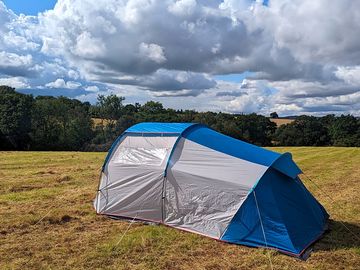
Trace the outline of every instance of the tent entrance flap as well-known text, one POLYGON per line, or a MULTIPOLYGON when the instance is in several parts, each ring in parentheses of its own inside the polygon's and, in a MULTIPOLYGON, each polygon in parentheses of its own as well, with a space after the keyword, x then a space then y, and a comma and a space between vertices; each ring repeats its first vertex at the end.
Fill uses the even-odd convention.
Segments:
POLYGON ((177 138, 173 136, 133 136, 130 134, 124 136, 120 143, 116 146, 106 166, 106 170, 100 184, 97 201, 97 210, 103 214, 117 216, 131 217, 141 219, 152 220, 158 222, 162 222, 163 212, 163 198, 164 172, 168 158, 177 138))

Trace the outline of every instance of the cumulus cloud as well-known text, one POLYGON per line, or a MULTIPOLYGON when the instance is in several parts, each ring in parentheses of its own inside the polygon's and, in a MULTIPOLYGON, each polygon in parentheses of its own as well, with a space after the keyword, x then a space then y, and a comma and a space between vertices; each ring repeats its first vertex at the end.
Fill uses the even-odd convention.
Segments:
POLYGON ((166 58, 164 54, 164 49, 160 46, 156 44, 149 44, 142 42, 139 46, 139 52, 142 57, 147 58, 159 64, 165 62, 166 60, 166 58))
POLYGON ((98 93, 100 90, 97 86, 93 85, 91 86, 89 86, 85 87, 85 90, 91 92, 98 93))
POLYGON ((356 86, 359 88, 360 84, 360 65, 356 66, 353 66, 349 67, 339 66, 336 72, 335 73, 338 78, 344 81, 348 84, 356 86))
POLYGON ((86 31, 77 36, 75 44, 71 49, 74 55, 81 57, 85 59, 96 59, 102 57, 105 53, 106 48, 104 44, 101 39, 97 38, 95 38, 88 32, 86 31))
POLYGON ((32 65, 32 56, 28 54, 26 55, 20 55, 13 53, 3 51, 1 52, 0 53, 0 72, 6 75, 16 76, 20 76, 25 75, 29 73, 31 73, 32 65))
POLYGON ((10 67, 8 68, 24 66, 28 66, 31 64, 32 60, 32 56, 28 54, 29 55, 24 55, 24 56, 6 52, 2 51, 4 52, 0 52, 0 59, 1 67, 5 68, 10 67))
POLYGON ((21 77, 3 77, 5 78, 0 78, 0 85, 6 85, 15 88, 25 88, 29 86, 27 80, 21 77))
POLYGON ((224 97, 220 102, 227 112, 238 113, 252 113, 250 112, 266 113, 270 109, 272 104, 271 95, 271 91, 265 86, 263 81, 249 80, 243 80, 240 86, 236 86, 239 84, 234 84, 234 88, 238 87, 237 92, 235 89, 229 93, 239 93, 232 95, 223 95, 222 90, 215 95, 219 96, 224 97))
POLYGON ((192 14, 196 6, 196 0, 180 0, 173 2, 168 6, 168 10, 172 13, 179 16, 190 15, 192 14))
MULTIPOLYGON (((275 110, 289 114, 320 112, 354 112, 358 107, 350 100, 357 101, 360 84, 360 32, 358 26, 360 22, 360 2, 351 0, 335 1, 317 0, 270 0, 265 7, 263 1, 241 0, 206 1, 186 0, 130 0, 126 1, 103 0, 99 3, 89 0, 58 0, 55 8, 35 17, 13 14, 0 0, 0 77, 16 76, 26 78, 29 84, 57 88, 78 89, 82 85, 89 85, 87 92, 96 93, 97 89, 90 85, 126 86, 139 96, 138 91, 160 99, 166 104, 175 104, 178 108, 192 103, 176 102, 178 96, 189 96, 199 101, 194 108, 200 107, 199 102, 208 102, 202 107, 233 112, 260 112, 265 114, 275 110), (250 79, 242 83, 228 83, 213 79, 214 75, 246 72, 251 71, 250 79)), ((135 98, 128 90, 125 95, 135 98)))
MULTIPOLYGON (((210 77, 205 74, 196 73, 192 72, 178 71, 174 71, 170 70, 161 69, 151 74, 138 76, 139 75, 131 76, 118 76, 114 73, 111 77, 109 73, 105 78, 98 74, 98 80, 113 84, 132 85, 140 87, 146 90, 155 91, 153 92, 174 91, 172 92, 182 91, 179 95, 184 95, 185 92, 182 90, 192 90, 191 92, 187 91, 187 93, 192 93, 189 95, 193 95, 196 93, 200 93, 207 89, 214 87, 216 85, 216 81, 210 77)), ((176 93, 174 93, 170 96, 176 96, 176 93)))
POLYGON ((53 82, 47 83, 45 86, 49 88, 59 88, 72 89, 76 89, 80 87, 81 85, 82 84, 74 81, 69 81, 65 82, 64 79, 58 79, 53 82))

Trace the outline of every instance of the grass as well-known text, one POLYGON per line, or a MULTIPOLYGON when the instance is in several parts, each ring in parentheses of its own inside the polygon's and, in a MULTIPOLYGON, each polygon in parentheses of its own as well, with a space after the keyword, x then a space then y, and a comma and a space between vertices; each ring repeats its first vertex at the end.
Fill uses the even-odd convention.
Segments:
MULTIPOLYGON (((176 269, 270 269, 266 250, 223 243, 198 235, 181 231, 163 226, 152 226, 135 223, 129 228, 128 223, 109 219, 95 214, 92 205, 98 182, 98 175, 106 153, 44 152, 0 152, 0 269, 176 269), (119 245, 116 245, 127 228, 128 230, 119 245)), ((360 237, 360 148, 322 148, 300 147, 298 148, 272 148, 280 152, 290 151, 296 161, 304 171, 321 189, 316 188, 308 179, 301 177, 309 189, 330 213, 332 220, 330 224, 331 230, 325 237, 315 244, 311 257, 306 262, 270 251, 274 269, 360 269, 360 242, 344 228, 343 224, 360 237), (335 202, 325 195, 329 193, 335 202)))

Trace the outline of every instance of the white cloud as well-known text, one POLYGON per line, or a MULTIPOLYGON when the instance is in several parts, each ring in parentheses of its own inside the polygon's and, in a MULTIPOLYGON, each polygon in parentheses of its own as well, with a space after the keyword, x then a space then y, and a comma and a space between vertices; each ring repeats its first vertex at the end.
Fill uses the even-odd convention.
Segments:
POLYGON ((0 85, 6 85, 15 88, 25 88, 29 86, 27 80, 21 77, 9 77, 7 78, 0 78, 0 85))
POLYGON ((197 3, 196 4, 196 0, 179 0, 175 1, 168 6, 168 10, 172 13, 179 16, 183 16, 190 15, 193 13, 197 3))
POLYGON ((9 68, 26 66, 30 66, 32 63, 32 56, 28 54, 26 55, 20 55, 3 51, 4 52, 0 52, 0 68, 9 68))
POLYGON ((105 54, 105 50, 106 50, 105 46, 101 39, 92 37, 92 35, 88 32, 82 32, 76 39, 76 43, 72 51, 76 56, 78 56, 82 57, 86 59, 92 59, 103 56, 105 54))
POLYGON ((72 89, 76 89, 80 87, 81 85, 82 84, 74 81, 69 81, 65 82, 64 79, 59 79, 61 78, 57 79, 53 82, 48 83, 44 86, 51 88, 61 88, 72 89))
POLYGON ((166 60, 166 58, 164 54, 164 49, 160 46, 156 44, 149 44, 142 42, 139 46, 139 51, 141 56, 149 59, 159 64, 165 62, 166 60))
POLYGON ((78 72, 74 70, 69 70, 68 73, 67 72, 69 78, 74 79, 76 80, 80 78, 80 76, 78 72))
POLYGON ((347 83, 349 84, 358 86, 360 92, 360 64, 359 66, 355 66, 349 67, 339 66, 336 72, 335 73, 338 78, 343 80, 347 83))
POLYGON ((84 88, 86 89, 84 90, 91 92, 98 93, 100 89, 96 86, 88 86, 84 88))
POLYGON ((20 48, 24 49, 22 50, 27 50, 34 51, 40 47, 40 45, 39 44, 27 39, 26 37, 17 34, 13 31, 9 31, 5 37, 4 38, 4 42, 7 47, 20 48))
MULTIPOLYGON (((227 112, 242 113, 249 113, 253 112, 264 113, 266 114, 270 109, 272 104, 272 101, 270 97, 270 93, 264 85, 262 81, 248 80, 245 79, 240 85, 236 83, 232 83, 233 87, 232 91, 228 92, 224 92, 222 91, 218 92, 217 96, 224 97, 222 102, 224 107, 227 112)), ((219 84, 219 89, 224 88, 224 85, 219 84)), ((229 89, 229 85, 225 88, 229 89)))

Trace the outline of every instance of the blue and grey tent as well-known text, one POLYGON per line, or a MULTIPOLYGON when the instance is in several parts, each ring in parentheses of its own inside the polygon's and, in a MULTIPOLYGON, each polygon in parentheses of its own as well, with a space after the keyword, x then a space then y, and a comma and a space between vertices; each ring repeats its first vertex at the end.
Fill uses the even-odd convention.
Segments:
POLYGON ((104 163, 98 191, 94 204, 97 213, 115 217, 128 218, 165 224, 172 227, 197 233, 223 241, 255 247, 269 247, 294 256, 301 257, 305 250, 322 235, 326 227, 328 216, 325 210, 306 188, 298 177, 301 172, 289 153, 281 154, 261 148, 221 134, 203 125, 190 123, 140 123, 129 128, 115 141, 108 154, 104 163))

